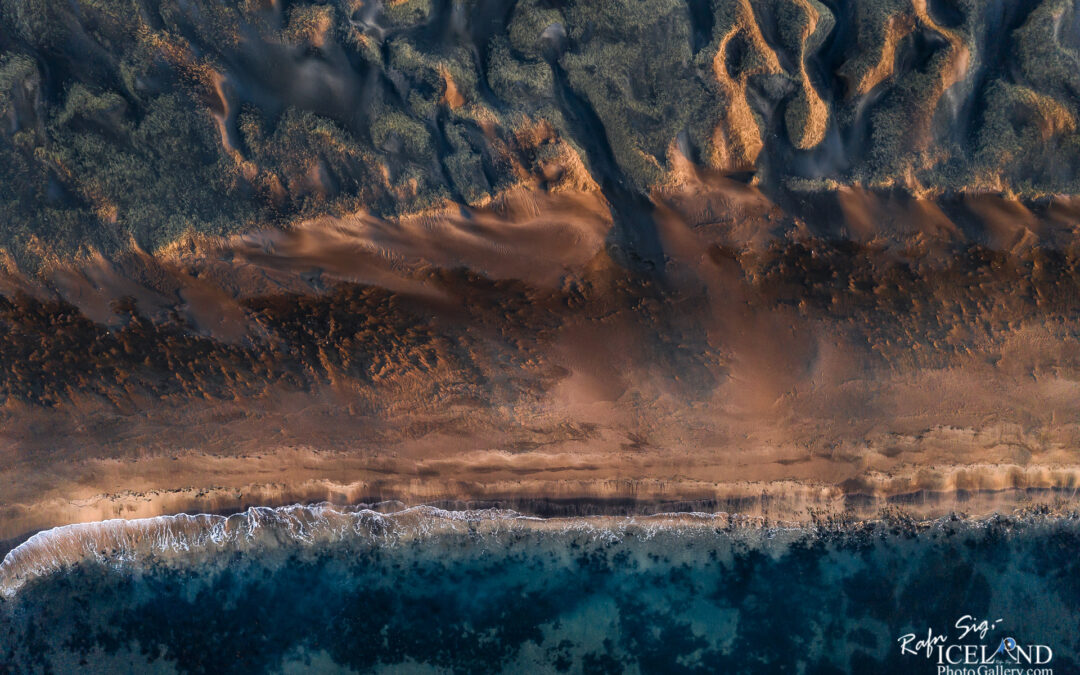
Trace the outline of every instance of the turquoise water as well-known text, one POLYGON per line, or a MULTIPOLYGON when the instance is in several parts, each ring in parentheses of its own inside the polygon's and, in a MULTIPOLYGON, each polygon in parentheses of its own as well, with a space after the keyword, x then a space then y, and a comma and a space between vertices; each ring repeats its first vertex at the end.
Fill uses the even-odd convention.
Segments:
POLYGON ((69 527, 41 534, 9 554, 0 569, 0 672, 110 672, 257 673, 268 672, 937 673, 937 660, 900 652, 899 638, 908 633, 947 633, 951 642, 996 647, 1004 636, 1051 647, 1053 673, 1079 673, 1080 521, 1071 517, 996 518, 982 521, 884 522, 845 527, 770 530, 742 525, 725 516, 684 515, 641 518, 534 519, 503 511, 446 512, 424 507, 391 514, 317 507, 254 510, 233 516, 176 517, 69 527), (961 637, 955 622, 964 615, 998 622, 986 634, 961 637))

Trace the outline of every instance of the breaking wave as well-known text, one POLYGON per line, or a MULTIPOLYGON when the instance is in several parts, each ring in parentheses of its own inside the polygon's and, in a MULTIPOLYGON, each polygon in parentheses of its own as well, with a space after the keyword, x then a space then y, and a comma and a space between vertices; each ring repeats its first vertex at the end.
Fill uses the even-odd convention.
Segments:
MULTIPOLYGON (((810 536, 913 532, 945 527, 978 528, 1002 522, 1002 517, 963 519, 952 516, 930 521, 861 521, 857 523, 770 526, 760 519, 723 513, 688 512, 619 517, 601 516, 542 518, 500 508, 449 510, 427 505, 404 507, 396 503, 354 506, 323 504, 252 507, 236 514, 178 514, 139 519, 118 519, 66 525, 36 533, 7 554, 0 564, 0 595, 12 597, 29 581, 68 569, 78 563, 93 562, 118 568, 150 565, 173 567, 228 561, 230 553, 269 556, 343 545, 355 548, 392 547, 406 543, 465 537, 475 544, 497 545, 509 539, 543 534, 615 542, 628 537, 647 541, 658 535, 677 536, 712 533, 742 544, 783 546, 810 536)), ((1006 518, 1008 524, 1022 525, 1024 519, 1006 518)))
POLYGON ((1002 619, 999 633, 1052 647, 1058 672, 1076 671, 1080 560, 1080 517, 1044 511, 979 519, 956 517, 920 522, 897 516, 878 520, 777 527, 724 513, 541 518, 501 509, 457 511, 389 504, 349 507, 322 504, 250 509, 233 515, 183 515, 71 525, 39 533, 10 552, 0 566, 0 659, 20 672, 91 670, 98 672, 234 672, 353 671, 564 672, 576 664, 586 672, 840 672, 911 673, 926 660, 897 654, 899 635, 948 630, 962 615, 1002 619))
POLYGON ((256 552, 266 556, 278 551, 294 552, 298 546, 312 548, 344 542, 352 546, 394 546, 406 541, 465 535, 475 540, 497 542, 499 537, 544 532, 557 532, 613 541, 628 536, 648 539, 661 530, 672 532, 754 524, 753 520, 722 513, 675 513, 621 518, 609 517, 540 518, 505 509, 447 510, 430 506, 416 506, 387 511, 390 505, 343 507, 324 504, 253 507, 233 515, 201 514, 165 515, 140 519, 118 519, 66 525, 39 532, 9 552, 0 564, 0 594, 10 597, 30 580, 65 570, 78 563, 89 561, 121 567, 148 563, 168 565, 194 565, 197 558, 239 552, 256 552))

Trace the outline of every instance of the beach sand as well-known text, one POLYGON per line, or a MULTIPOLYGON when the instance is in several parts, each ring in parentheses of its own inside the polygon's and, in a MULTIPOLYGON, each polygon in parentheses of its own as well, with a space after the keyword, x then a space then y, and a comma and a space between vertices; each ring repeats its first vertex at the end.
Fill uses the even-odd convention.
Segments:
MULTIPOLYGON (((1073 503, 1078 483, 1080 368, 1073 343, 1075 295, 1062 286, 1039 286, 1021 248, 963 268, 944 252, 956 242, 913 234, 916 253, 898 246, 902 223, 941 211, 933 200, 892 209, 887 197, 844 193, 849 214, 891 218, 846 248, 797 233, 802 226, 753 187, 712 175, 655 198, 666 266, 644 281, 621 268, 607 253, 612 218, 599 192, 515 192, 491 208, 434 212, 391 223, 363 214, 219 240, 201 239, 152 255, 137 251, 117 260, 91 259, 58 267, 34 278, 8 274, 4 294, 22 303, 9 312, 9 349, 46 363, 30 369, 54 384, 45 395, 13 376, 0 413, 0 538, 15 541, 37 530, 74 522, 317 501, 499 504, 534 512, 567 514, 688 509, 745 513, 779 521, 874 516, 888 507, 931 518, 956 510, 976 514, 1023 505, 1073 503), (85 323, 31 324, 48 309, 86 316, 85 323), (117 298, 132 298, 129 314, 116 310, 117 298), (88 356, 63 346, 83 339, 88 356)), ((1072 211, 1058 209, 1042 220, 1041 235, 1050 246, 1072 211)))

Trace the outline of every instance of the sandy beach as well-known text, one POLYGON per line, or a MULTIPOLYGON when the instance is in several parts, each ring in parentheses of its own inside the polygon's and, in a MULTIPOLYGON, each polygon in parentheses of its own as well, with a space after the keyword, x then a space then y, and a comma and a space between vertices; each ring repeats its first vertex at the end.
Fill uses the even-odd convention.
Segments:
MULTIPOLYGON (((310 221, 293 230, 196 241, 161 254, 67 264, 37 278, 7 276, 14 341, 45 312, 88 317, 47 327, 36 373, 56 373, 53 390, 15 389, 0 409, 0 538, 12 540, 64 523, 306 502, 499 503, 535 511, 598 512, 701 509, 737 512, 796 522, 823 516, 872 517, 888 507, 931 518, 956 510, 978 515, 1019 505, 1072 503, 1078 483, 1080 365, 1074 353, 1069 289, 1046 286, 1029 302, 1007 295, 1016 285, 1033 283, 1024 265, 968 269, 922 253, 903 307, 889 299, 898 254, 871 246, 832 260, 832 278, 819 290, 787 286, 775 270, 816 264, 813 248, 778 249, 770 237, 756 238, 781 211, 754 188, 713 176, 665 195, 658 221, 668 259, 659 285, 630 285, 603 248, 611 219, 598 192, 515 193, 491 209, 431 213, 390 223, 365 215, 310 221), (96 351, 95 374, 70 369, 72 351, 96 351), (854 284, 861 273, 875 285, 868 294, 854 284)), ((1060 209, 1044 221, 1048 237, 1065 217, 1060 209)), ((863 210, 886 206, 863 194, 863 210)))

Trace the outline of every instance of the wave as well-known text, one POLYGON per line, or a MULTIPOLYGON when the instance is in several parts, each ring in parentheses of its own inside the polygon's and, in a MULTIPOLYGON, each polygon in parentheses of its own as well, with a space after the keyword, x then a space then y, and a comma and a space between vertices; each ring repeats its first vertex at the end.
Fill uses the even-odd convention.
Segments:
MULTIPOLYGON (((504 538, 551 534, 614 542, 630 537, 646 541, 662 533, 670 535, 707 534, 727 536, 734 543, 760 545, 769 541, 782 548, 801 538, 837 534, 918 532, 950 526, 972 527, 1015 522, 1011 517, 998 515, 975 519, 952 516, 926 521, 897 518, 869 521, 771 525, 762 519, 725 513, 689 512, 620 517, 598 516, 543 518, 505 509, 446 510, 432 506, 405 507, 391 503, 346 507, 325 503, 310 505, 299 504, 279 507, 253 507, 233 515, 203 514, 178 514, 139 519, 118 519, 67 525, 39 532, 9 552, 0 564, 0 596, 12 597, 29 582, 89 561, 120 568, 144 565, 189 566, 214 560, 227 565, 232 552, 268 556, 278 552, 288 554, 344 543, 354 547, 394 547, 408 542, 429 541, 445 537, 467 537, 481 545, 502 543, 504 538)), ((1040 511, 1020 515, 1020 521, 1052 513, 1040 511)))
POLYGON ((386 512, 387 505, 340 507, 324 503, 312 505, 293 505, 278 507, 254 507, 229 516, 213 514, 178 514, 139 519, 117 519, 61 526, 37 533, 7 554, 0 565, 0 595, 10 597, 31 580, 62 571, 86 560, 122 567, 147 562, 158 564, 190 564, 194 555, 258 550, 262 554, 278 549, 294 550, 298 544, 307 547, 345 542, 355 545, 392 546, 408 540, 428 539, 449 535, 467 535, 481 540, 507 534, 547 531, 573 532, 596 538, 617 539, 628 535, 647 538, 661 529, 672 531, 688 528, 727 526, 741 521, 726 514, 686 513, 620 518, 607 517, 541 518, 504 509, 446 510, 430 506, 417 506, 386 512))

